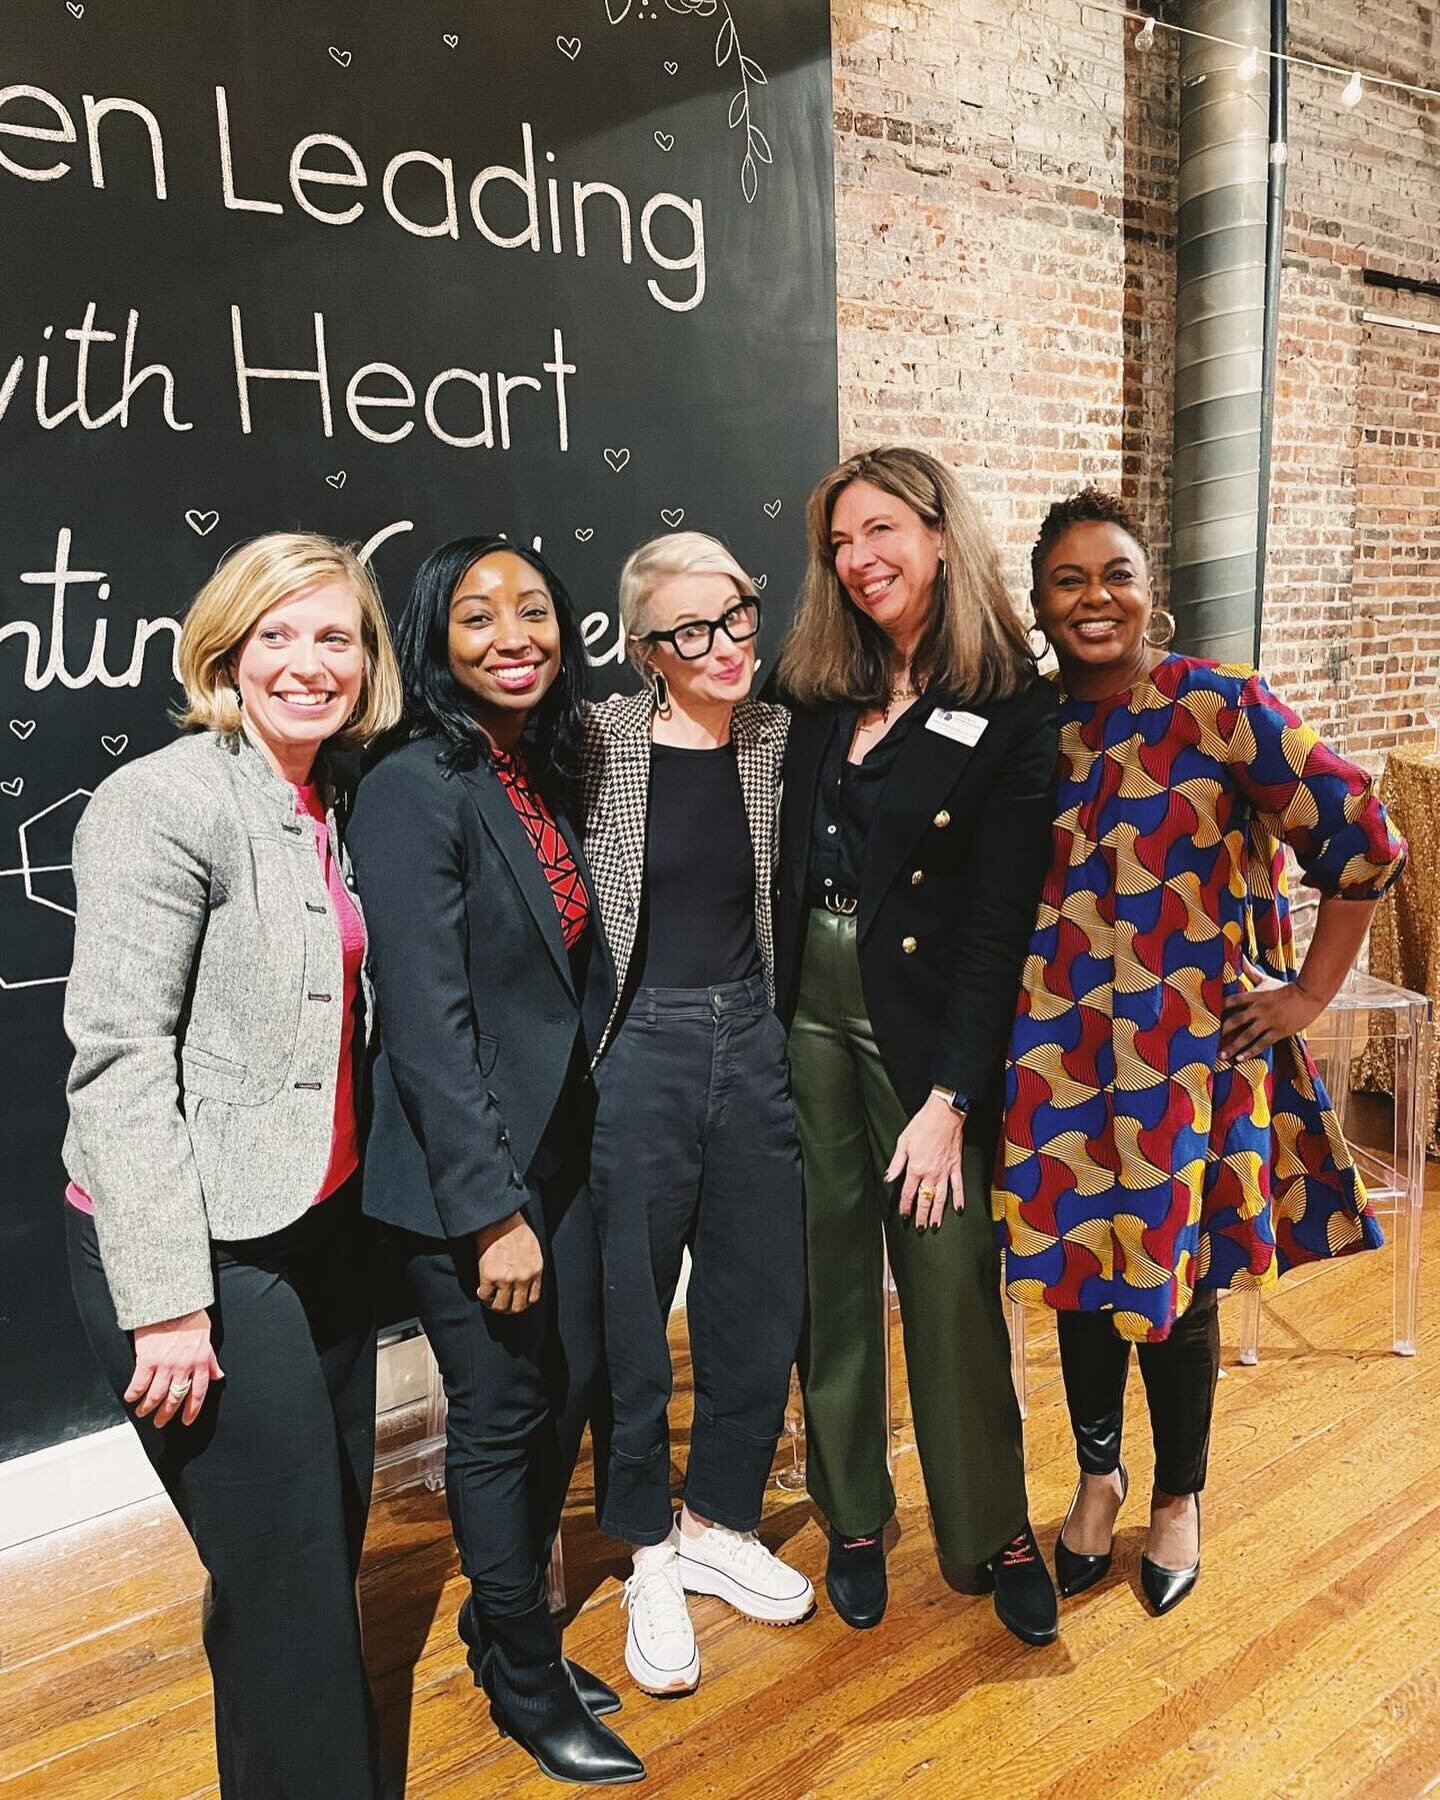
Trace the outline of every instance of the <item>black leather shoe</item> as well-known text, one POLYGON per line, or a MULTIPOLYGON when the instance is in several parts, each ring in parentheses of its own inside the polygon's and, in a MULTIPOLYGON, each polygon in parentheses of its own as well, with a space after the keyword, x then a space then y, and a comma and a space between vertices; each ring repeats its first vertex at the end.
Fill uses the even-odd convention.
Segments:
POLYGON ((1054 1642, 1058 1634, 1058 1606, 1054 1587, 1028 1521, 1023 1528, 989 1563, 994 1580, 994 1605, 998 1619, 1013 1635, 1029 1645, 1044 1646, 1054 1642))
POLYGON ((884 1616, 888 1598, 884 1545, 880 1531, 859 1538, 846 1538, 831 1527, 825 1581, 826 1591, 836 1612, 846 1624, 856 1629, 868 1629, 878 1624, 884 1616))
MULTIPOLYGON (((1186 1568, 1178 1570, 1163 1567, 1142 1554, 1140 1566, 1141 1585, 1146 1598, 1156 1615, 1162 1615, 1177 1606, 1190 1592, 1196 1584, 1200 1568, 1200 1560, 1198 1553, 1194 1563, 1186 1568)), ((1200 1499, 1198 1493, 1193 1496, 1196 1510, 1197 1538, 1200 1524, 1200 1499)))
MULTIPOLYGON (((592 1713, 598 1717, 616 1713, 622 1709, 622 1701, 617 1692, 598 1677, 577 1663, 566 1659, 568 1668, 581 1698, 592 1713)), ((457 1630, 467 1649, 467 1661, 477 1687, 481 1685, 480 1670, 481 1661, 489 1646, 473 1609, 473 1598, 467 1597, 461 1608, 457 1621, 457 1630)))
POLYGON ((542 1668, 526 1668, 524 1688, 505 1682, 492 1648, 482 1657, 478 1680, 489 1698, 492 1721, 502 1736, 508 1736, 531 1755, 542 1772, 554 1780, 585 1785, 629 1784, 644 1780, 645 1764, 604 1724, 597 1720, 582 1700, 563 1658, 557 1658, 542 1668))
MULTIPOLYGON (((1060 1593, 1065 1598, 1074 1597, 1098 1583, 1110 1570, 1113 1552, 1113 1531, 1111 1550, 1098 1554, 1087 1554, 1074 1551, 1064 1542, 1064 1531, 1070 1520, 1079 1497, 1080 1487, 1079 1483, 1055 1544, 1055 1567, 1060 1593)), ((1124 1503, 1128 1490, 1128 1473, 1122 1462, 1117 1469, 1121 1480, 1120 1506, 1124 1503)))

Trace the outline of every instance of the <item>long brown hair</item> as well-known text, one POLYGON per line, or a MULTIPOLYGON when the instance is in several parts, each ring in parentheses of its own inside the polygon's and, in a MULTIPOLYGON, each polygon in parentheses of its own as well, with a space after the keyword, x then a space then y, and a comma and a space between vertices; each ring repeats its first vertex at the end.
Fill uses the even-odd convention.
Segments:
POLYGON ((814 489, 807 506, 808 564, 797 612, 780 657, 779 676, 783 689, 801 704, 842 698, 878 706, 886 701, 892 684, 889 641, 879 627, 852 603, 837 575, 830 537, 834 510, 842 490, 862 479, 903 502, 940 533, 943 563, 935 583, 931 616, 912 661, 911 673, 918 684, 960 699, 999 699, 1017 694, 1035 678, 1036 660, 1003 579, 998 551, 982 515, 946 466, 920 449, 888 445, 850 457, 827 474, 814 489))

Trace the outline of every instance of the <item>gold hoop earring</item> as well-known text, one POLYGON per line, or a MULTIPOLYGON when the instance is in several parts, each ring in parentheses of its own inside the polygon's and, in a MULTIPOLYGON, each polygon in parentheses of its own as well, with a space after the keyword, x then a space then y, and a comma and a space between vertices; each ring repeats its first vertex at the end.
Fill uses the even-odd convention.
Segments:
POLYGON ((649 670, 647 678, 652 691, 658 716, 663 719, 670 719, 672 710, 667 679, 661 673, 653 668, 649 670))
POLYGON ((1153 648, 1164 649, 1174 640, 1177 627, 1176 618, 1164 607, 1157 607, 1153 609, 1144 634, 1144 641, 1153 648))

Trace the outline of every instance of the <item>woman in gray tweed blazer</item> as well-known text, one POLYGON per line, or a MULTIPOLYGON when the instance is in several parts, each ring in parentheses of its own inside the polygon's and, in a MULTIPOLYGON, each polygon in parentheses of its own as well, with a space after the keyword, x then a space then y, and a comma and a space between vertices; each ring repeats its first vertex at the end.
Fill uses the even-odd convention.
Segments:
POLYGON ((365 937, 323 754, 332 742, 362 743, 399 715, 399 679, 378 592, 352 552, 322 537, 278 533, 239 547, 198 595, 183 625, 179 654, 191 735, 116 772, 97 789, 75 833, 76 934, 64 1023, 76 1051, 68 1083, 66 1226, 73 1289, 87 1336, 210 1575, 204 1641, 213 1676, 220 1785, 226 1800, 378 1795, 378 1760, 355 1594, 374 1452, 375 1333, 359 1196, 355 1090, 371 1007, 362 967, 365 937))
POLYGON ((749 700, 761 610, 752 581, 720 542, 692 531, 660 538, 635 551, 621 575, 620 618, 646 690, 590 709, 585 740, 585 843, 616 968, 617 1000, 601 1043, 591 1181, 604 1261, 605 1335, 615 1421, 600 1523, 634 1548, 634 1571, 625 1584, 627 1666, 639 1686, 655 1694, 687 1693, 699 1682, 700 1660, 684 1594, 716 1594, 744 1614, 771 1624, 795 1624, 814 1607, 810 1581, 775 1558, 756 1536, 801 1326, 803 1287, 800 1161, 779 1022, 773 1010, 772 888, 779 778, 789 718, 784 709, 749 700), (665 1327, 687 1246, 693 1263, 687 1301, 696 1400, 681 1512, 671 1515, 667 1415, 672 1380, 665 1327))

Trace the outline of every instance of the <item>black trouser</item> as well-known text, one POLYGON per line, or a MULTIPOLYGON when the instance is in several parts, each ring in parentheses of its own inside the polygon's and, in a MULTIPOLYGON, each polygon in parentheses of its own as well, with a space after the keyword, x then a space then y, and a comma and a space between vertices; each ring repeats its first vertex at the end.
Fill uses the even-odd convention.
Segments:
MULTIPOLYGON (((1166 1340, 1138 1345, 1138 1359, 1146 1391, 1155 1455, 1155 1487, 1169 1495, 1199 1493, 1205 1485, 1209 1442, 1219 1364, 1218 1298, 1214 1289, 1197 1289, 1189 1309, 1176 1320, 1166 1340)), ((1118 1336, 1105 1312, 1059 1311, 1057 1321, 1061 1367, 1081 1471, 1100 1475, 1112 1472, 1119 1463, 1130 1344, 1118 1336)))
MULTIPOLYGON (((216 1297, 209 1309, 215 1353, 226 1379, 214 1385, 194 1426, 133 1419, 138 1436, 193 1540, 210 1580, 202 1635, 213 1678, 220 1787, 225 1800, 313 1800, 319 1794, 362 1800, 380 1792, 375 1727, 362 1655, 355 1588, 370 1494, 374 1452, 375 1350, 369 1232, 359 1213, 358 1182, 354 1181, 280 1232, 259 1239, 213 1244, 216 1297)), ((91 1217, 65 1206, 72 1285, 87 1337, 118 1397, 134 1374, 133 1338, 117 1324, 91 1217)))
MULTIPOLYGON (((600 1354, 598 1249, 589 1194, 573 1158, 562 1167, 542 1148, 523 1210, 545 1253, 541 1301, 519 1314, 498 1314, 479 1303, 476 1241, 436 1239, 398 1231, 393 1234, 412 1287, 418 1313, 443 1377, 449 1407, 445 1460, 448 1506, 461 1564, 488 1634, 495 1622, 526 1613, 544 1602, 544 1572, 588 1414, 600 1354)), ((569 1125, 572 1109, 562 1097, 561 1108, 569 1125)))
POLYGON ((613 1412, 613 1439, 601 1528, 634 1546, 662 1543, 672 1528, 667 1410, 673 1387, 666 1326, 687 1245, 693 1259, 686 1301, 695 1403, 683 1497, 696 1515, 745 1532, 759 1524, 803 1319, 804 1292, 800 1157, 786 1070, 783 1032, 759 977, 708 989, 639 989, 599 1070, 592 1178, 604 1267, 605 1333, 613 1412))

